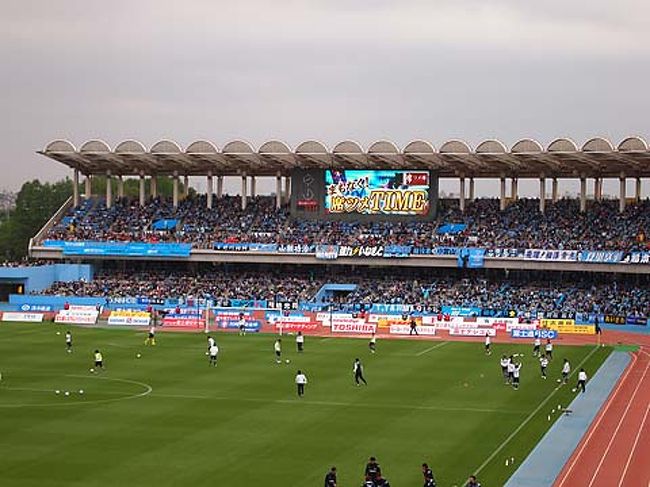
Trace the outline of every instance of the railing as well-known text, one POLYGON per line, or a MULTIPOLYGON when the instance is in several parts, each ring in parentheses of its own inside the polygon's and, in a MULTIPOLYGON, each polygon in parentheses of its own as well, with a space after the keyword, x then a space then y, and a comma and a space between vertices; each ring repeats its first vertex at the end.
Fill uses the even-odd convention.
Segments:
POLYGON ((45 224, 34 237, 30 239, 29 248, 30 254, 31 256, 32 247, 40 243, 45 235, 63 216, 71 207, 73 199, 71 195, 63 204, 45 224))

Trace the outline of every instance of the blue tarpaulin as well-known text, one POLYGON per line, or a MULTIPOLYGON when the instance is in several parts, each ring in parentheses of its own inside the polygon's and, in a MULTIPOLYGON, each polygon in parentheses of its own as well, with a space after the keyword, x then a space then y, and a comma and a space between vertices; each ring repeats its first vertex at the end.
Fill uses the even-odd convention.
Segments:
POLYGON ((461 223, 446 223, 437 228, 436 233, 441 234, 456 234, 460 233, 466 229, 468 225, 461 223))

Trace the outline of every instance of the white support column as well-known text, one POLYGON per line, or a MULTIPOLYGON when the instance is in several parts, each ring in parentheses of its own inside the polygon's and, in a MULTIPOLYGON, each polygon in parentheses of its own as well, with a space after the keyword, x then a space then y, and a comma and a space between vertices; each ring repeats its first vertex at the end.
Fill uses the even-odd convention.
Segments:
POLYGON ((639 203, 641 199, 641 192, 642 188, 641 183, 641 178, 637 176, 635 184, 635 203, 639 203))
POLYGON ((90 199, 92 196, 92 176, 88 173, 85 177, 85 199, 90 199))
POLYGON ((106 175, 106 207, 110 209, 112 206, 112 179, 111 172, 107 170, 106 175))
POLYGON ((189 177, 190 176, 186 175, 184 177, 184 183, 183 194, 184 198, 187 198, 189 194, 189 177))
POLYGON ((625 209, 626 203, 626 182, 625 173, 621 173, 619 179, 619 212, 623 213, 625 209))
POLYGON ((78 169, 74 169, 73 174, 73 203, 74 207, 80 206, 79 205, 79 171, 78 169))
POLYGON ((558 201, 558 182, 557 178, 553 178, 552 181, 552 202, 555 203, 558 201))
POLYGON ((501 177, 500 180, 500 210, 504 212, 506 205, 506 181, 505 177, 501 177))
POLYGON ((290 176, 286 176, 285 179, 285 203, 289 204, 290 203, 291 195, 291 180, 290 176))
POLYGON ((153 198, 157 198, 157 175, 153 174, 150 178, 150 187, 151 197, 153 198))
POLYGON ((143 173, 140 174, 139 185, 139 204, 141 207, 145 205, 145 177, 143 173))
POLYGON ((213 205, 213 175, 211 171, 209 171, 207 177, 207 207, 208 209, 212 209, 213 205))
POLYGON ((539 210, 542 215, 545 211, 545 190, 546 186, 545 179, 544 175, 542 174, 539 179, 539 210))
POLYGON ((518 198, 518 178, 512 178, 511 183, 511 198, 513 202, 517 200, 518 198))
POLYGON ((459 195, 459 199, 460 211, 464 213, 465 209, 465 177, 461 175, 460 180, 459 195))
POLYGON ((224 177, 221 175, 220 174, 217 178, 217 189, 216 194, 217 198, 221 198, 223 195, 223 185, 224 177))
POLYGON ((475 182, 474 177, 470 177, 469 184, 469 198, 470 202, 473 202, 475 198, 475 182))
POLYGON ((282 180, 281 173, 278 172, 276 176, 276 209, 280 209, 282 205, 282 180))
POLYGON ((580 178, 580 212, 583 213, 586 211, 586 196, 587 188, 586 177, 583 173, 580 178))
POLYGON ((251 194, 251 198, 255 198, 256 196, 256 178, 255 176, 251 176, 251 191, 250 189, 251 194))
POLYGON ((594 200, 596 201, 600 201, 601 197, 601 183, 602 179, 598 177, 594 179, 594 200))
POLYGON ((178 172, 174 170, 173 177, 173 208, 177 208, 178 207, 179 199, 179 179, 178 172))
POLYGON ((241 177, 241 210, 245 210, 247 206, 247 177, 245 173, 243 173, 241 177))
POLYGON ((119 175, 118 178, 118 198, 123 199, 124 197, 124 180, 122 175, 119 175))

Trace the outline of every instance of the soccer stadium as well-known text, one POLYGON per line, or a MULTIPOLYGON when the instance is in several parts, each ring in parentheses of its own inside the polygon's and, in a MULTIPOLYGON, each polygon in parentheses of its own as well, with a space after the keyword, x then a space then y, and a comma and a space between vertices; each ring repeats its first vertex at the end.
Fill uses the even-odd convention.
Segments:
POLYGON ((650 441, 650 200, 642 195, 650 175, 650 151, 643 137, 628 136, 616 144, 597 136, 579 144, 562 137, 543 145, 529 137, 507 145, 493 138, 479 142, 415 140, 401 147, 382 139, 365 147, 348 139, 330 147, 311 139, 292 147, 275 139, 256 146, 238 139, 219 145, 203 139, 184 146, 166 139, 147 147, 136 139, 110 145, 98 138, 77 144, 56 139, 39 150, 40 164, 63 166, 72 180, 66 200, 28 241, 28 259, 0 266, 0 392, 2 485, 132 485, 313 486, 420 486, 649 486, 648 449, 650 441), (560 194, 559 181, 577 181, 578 198, 560 194), (498 193, 478 197, 477 182, 493 181, 498 193), (520 196, 519 183, 538 187, 536 198, 520 196), (615 182, 617 195, 605 195, 604 185, 615 182))

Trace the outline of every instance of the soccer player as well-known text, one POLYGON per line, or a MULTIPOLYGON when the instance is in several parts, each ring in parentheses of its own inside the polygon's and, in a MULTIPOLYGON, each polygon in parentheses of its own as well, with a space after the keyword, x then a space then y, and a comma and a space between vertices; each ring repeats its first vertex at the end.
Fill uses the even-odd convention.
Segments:
POLYGON ((326 475, 325 478, 324 487, 337 487, 337 483, 336 468, 334 465, 326 475))
POLYGON ((510 360, 506 355, 502 355, 502 357, 500 360, 500 364, 505 384, 509 384, 509 375, 508 366, 510 362, 510 360))
POLYGON ((304 350, 304 336, 303 336, 301 331, 298 331, 296 338, 297 351, 301 354, 304 350))
POLYGON ((568 380, 568 377, 571 371, 571 367, 569 361, 565 357, 562 369, 562 379, 561 379, 563 384, 566 384, 568 380))
POLYGON ((148 337, 145 340, 145 346, 149 345, 154 346, 156 345, 155 338, 155 327, 151 326, 148 333, 148 337))
POLYGON ((366 466, 365 471, 365 476, 366 480, 370 480, 374 483, 377 479, 377 478, 381 476, 381 467, 377 462, 375 457, 371 456, 366 466))
POLYGON ((492 354, 491 353, 490 347, 491 343, 491 339, 488 332, 486 332, 485 337, 485 353, 488 355, 492 354))
POLYGON ((209 355, 209 365, 211 365, 215 367, 217 366, 217 357, 219 350, 218 346, 213 342, 214 343, 210 346, 209 355))
POLYGON ((513 356, 511 355, 508 362, 507 368, 508 376, 507 383, 509 384, 513 384, 515 365, 513 356))
MULTIPOLYGON (((360 386, 360 382, 363 382, 365 386, 366 384, 367 386, 367 382, 364 377, 363 372, 363 367, 361 363, 359 358, 356 358, 353 365, 353 370, 355 381, 357 386, 360 386)), ((371 457, 371 461, 372 459, 374 457, 371 457)))
POLYGON ((282 351, 281 346, 281 339, 279 338, 278 337, 274 343, 274 351, 276 358, 276 363, 279 364, 281 363, 281 355, 282 351))
POLYGON ((210 355, 209 354, 211 347, 215 345, 215 340, 210 336, 208 336, 207 339, 207 344, 208 342, 207 348, 206 355, 210 355))
POLYGON ((547 339, 547 342, 545 346, 545 351, 546 355, 549 360, 552 360, 553 346, 550 339, 547 339))
POLYGON ((479 483, 474 475, 471 475, 468 479, 467 483, 466 483, 465 487, 481 487, 480 481, 479 483))
POLYGON ((420 334, 418 332, 417 329, 417 324, 415 320, 416 319, 411 318, 410 322, 410 326, 409 335, 415 334, 416 336, 420 334))
POLYGON ((369 349, 372 354, 376 353, 376 336, 374 331, 371 336, 371 338, 369 342, 369 349))
POLYGON ((548 360, 544 354, 542 354, 539 360, 540 362, 541 375, 543 379, 547 379, 546 369, 548 365, 549 361, 548 360))
POLYGON ((305 374, 303 374, 301 370, 298 370, 295 378, 295 382, 297 386, 297 392, 299 397, 302 397, 304 394, 305 386, 308 382, 307 378, 305 374))
POLYGON ((541 341, 540 337, 538 335, 534 340, 533 356, 537 356, 540 355, 541 341))
POLYGON ((586 392, 586 387, 587 375, 584 369, 582 368, 581 368, 578 374, 578 380, 577 384, 576 389, 580 390, 581 389, 583 394, 584 393, 586 392))
POLYGON ((65 338, 67 350, 68 353, 72 353, 72 335, 70 331, 66 331, 65 338))
POLYGON ((423 463, 422 466, 422 471, 424 478, 424 482, 423 487, 436 487, 436 482, 432 471, 429 467, 427 463, 423 463))
POLYGON ((377 478, 374 483, 375 487, 390 487, 390 484, 388 480, 380 474, 379 474, 377 478))
POLYGON ((103 363, 103 357, 100 351, 99 350, 95 350, 94 355, 95 363, 95 367, 98 371, 99 369, 104 370, 103 363))
POLYGON ((514 365, 513 374, 513 388, 518 391, 519 386, 520 374, 520 370, 522 366, 523 365, 519 362, 514 365))

